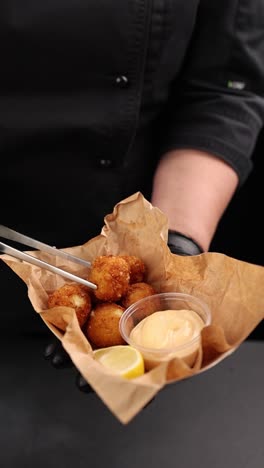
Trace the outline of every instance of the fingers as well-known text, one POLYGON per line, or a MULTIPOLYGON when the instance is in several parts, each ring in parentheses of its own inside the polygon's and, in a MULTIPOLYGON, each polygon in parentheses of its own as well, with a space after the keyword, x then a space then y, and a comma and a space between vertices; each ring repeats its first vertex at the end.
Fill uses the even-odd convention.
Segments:
POLYGON ((61 368, 65 368, 72 367, 72 362, 69 356, 62 346, 58 339, 54 339, 45 347, 44 352, 44 358, 49 361, 50 361, 53 366, 58 369, 61 368))
MULTIPOLYGON (((44 358, 52 364, 55 368, 59 369, 63 369, 74 366, 69 356, 63 347, 58 339, 52 339, 44 349, 44 358)), ((76 379, 76 385, 78 389, 82 392, 87 394, 90 393, 94 393, 94 391, 90 385, 86 381, 80 373, 78 373, 76 379)))
POLYGON ((81 374, 78 374, 76 378, 76 385, 79 390, 84 393, 94 393, 94 390, 92 388, 83 377, 81 374))
MULTIPOLYGON (((64 349, 58 339, 54 339, 48 343, 44 350, 44 358, 49 361, 50 361, 53 366, 58 369, 61 369, 74 366, 69 356, 64 349)), ((75 382, 76 386, 82 393, 89 394, 95 393, 92 387, 91 387, 79 372, 76 377, 76 381, 75 382)), ((150 404, 154 399, 154 397, 151 401, 146 404, 145 408, 150 405, 150 404)))

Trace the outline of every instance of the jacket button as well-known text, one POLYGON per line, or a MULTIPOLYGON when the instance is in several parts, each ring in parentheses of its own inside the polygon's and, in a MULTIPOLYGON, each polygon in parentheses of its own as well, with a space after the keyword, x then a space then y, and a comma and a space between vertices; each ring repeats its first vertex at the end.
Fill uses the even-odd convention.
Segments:
POLYGON ((121 75, 121 76, 116 77, 116 80, 115 81, 117 85, 121 88, 125 88, 129 85, 129 81, 127 77, 125 75, 121 75))
POLYGON ((99 163, 101 167, 108 168, 112 166, 112 160, 108 159, 100 159, 99 163))

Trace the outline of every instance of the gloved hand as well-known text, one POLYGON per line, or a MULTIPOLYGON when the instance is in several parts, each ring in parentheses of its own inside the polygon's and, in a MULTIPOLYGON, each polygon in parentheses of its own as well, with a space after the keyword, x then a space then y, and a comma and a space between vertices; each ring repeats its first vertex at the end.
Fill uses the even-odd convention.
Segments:
MULTIPOLYGON (((57 338, 53 338, 44 349, 44 358, 50 362, 55 369, 63 369, 68 368, 74 366, 69 356, 57 338)), ((94 391, 90 385, 86 381, 79 372, 76 377, 76 385, 79 390, 86 393, 93 393, 94 391)))
MULTIPOLYGON (((169 230, 168 237, 168 246, 173 254, 186 256, 197 255, 203 252, 201 248, 195 241, 188 237, 176 231, 169 230)), ((69 356, 64 349, 58 339, 53 339, 46 347, 44 351, 44 355, 45 359, 49 360, 54 367, 60 369, 66 368, 74 365, 73 364, 69 356)), ((79 372, 76 378, 76 385, 79 390, 86 393, 90 393, 95 392, 85 380, 79 372)))

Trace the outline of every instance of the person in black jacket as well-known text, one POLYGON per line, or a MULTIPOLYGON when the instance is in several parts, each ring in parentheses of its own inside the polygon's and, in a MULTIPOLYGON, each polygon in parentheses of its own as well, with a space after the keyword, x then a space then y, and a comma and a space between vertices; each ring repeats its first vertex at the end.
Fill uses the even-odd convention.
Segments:
MULTIPOLYGON (((2 163, 0 178, 1 199, 9 202, 2 203, 1 214, 2 223, 25 234, 61 248, 81 244, 99 233, 105 216, 118 201, 139 190, 168 216, 170 232, 169 240, 172 251, 187 255, 209 250, 220 220, 234 195, 247 179, 252 169, 252 155, 264 120, 264 5, 262 0, 178 0, 173 2, 166 0, 101 1, 99 8, 97 0, 75 2, 74 0, 46 2, 42 0, 27 2, 4 0, 0 10, 1 67, 0 82, 0 148, 2 163)), ((14 282, 7 280, 5 270, 2 275, 6 285, 6 302, 3 314, 9 324, 9 296, 14 282)))

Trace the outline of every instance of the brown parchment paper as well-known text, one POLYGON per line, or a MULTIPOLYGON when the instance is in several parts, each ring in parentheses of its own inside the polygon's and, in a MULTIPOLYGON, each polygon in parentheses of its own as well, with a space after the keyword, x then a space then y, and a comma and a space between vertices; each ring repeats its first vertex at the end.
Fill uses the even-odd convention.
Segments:
MULTIPOLYGON (((112 374, 93 359, 91 347, 81 330, 73 309, 64 307, 47 310, 47 298, 49 293, 68 281, 63 278, 38 267, 24 263, 7 255, 1 255, 0 257, 27 285, 29 298, 33 307, 49 328, 61 341, 76 367, 93 388, 104 403, 122 424, 128 424, 140 411, 164 386, 182 379, 189 378, 212 367, 234 352, 264 317, 264 267, 243 262, 219 253, 206 253, 191 257, 173 255, 167 247, 168 225, 166 216, 145 199, 141 193, 137 192, 114 206, 113 212, 105 217, 101 234, 82 245, 65 249, 66 251, 90 261, 101 254, 124 254, 137 255, 146 263, 148 270, 147 281, 160 292, 175 291, 190 293, 207 302, 212 312, 212 323, 202 331, 202 342, 196 362, 191 368, 180 359, 176 358, 162 364, 135 380, 127 380, 112 374)), ((43 252, 29 252, 39 258, 81 276, 85 277, 88 272, 84 268, 43 252)))

